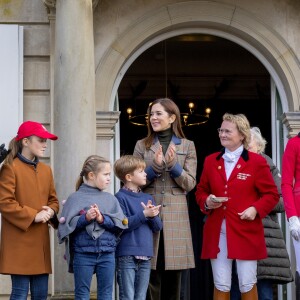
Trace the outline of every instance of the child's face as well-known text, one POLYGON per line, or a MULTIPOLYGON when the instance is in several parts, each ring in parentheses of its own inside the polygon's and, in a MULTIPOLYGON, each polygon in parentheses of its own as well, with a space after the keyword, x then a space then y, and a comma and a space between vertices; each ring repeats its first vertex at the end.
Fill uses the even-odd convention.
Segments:
POLYGON ((146 179, 147 175, 144 170, 143 168, 137 168, 131 175, 131 184, 137 187, 140 187, 146 184, 146 179))
POLYGON ((94 173, 90 173, 89 179, 87 183, 88 184, 101 190, 103 190, 107 188, 110 182, 111 171, 111 167, 109 163, 105 163, 105 164, 101 166, 101 170, 95 175, 94 173))
POLYGON ((28 159, 31 160, 35 158, 36 157, 43 157, 46 149, 47 147, 47 139, 44 139, 36 136, 32 136, 29 138, 24 138, 22 142, 23 147, 22 150, 22 155, 28 159))

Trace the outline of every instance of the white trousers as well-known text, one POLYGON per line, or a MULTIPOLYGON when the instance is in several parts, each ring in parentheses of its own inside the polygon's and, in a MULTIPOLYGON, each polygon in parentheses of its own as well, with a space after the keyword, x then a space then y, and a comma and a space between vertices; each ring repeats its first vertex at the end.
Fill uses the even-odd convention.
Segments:
MULTIPOLYGON (((220 235, 219 245, 220 251, 216 259, 211 259, 212 271, 213 272, 214 284, 217 289, 224 292, 230 292, 231 288, 232 264, 233 260, 228 258, 226 232, 226 223, 225 218, 222 223, 220 235)), ((251 290, 257 281, 257 260, 238 260, 237 258, 236 263, 237 271, 239 283, 239 288, 241 293, 245 293, 251 290)))
POLYGON ((295 255, 296 261, 296 270, 299 274, 300 272, 300 241, 297 241, 293 238, 292 237, 293 242, 295 255))

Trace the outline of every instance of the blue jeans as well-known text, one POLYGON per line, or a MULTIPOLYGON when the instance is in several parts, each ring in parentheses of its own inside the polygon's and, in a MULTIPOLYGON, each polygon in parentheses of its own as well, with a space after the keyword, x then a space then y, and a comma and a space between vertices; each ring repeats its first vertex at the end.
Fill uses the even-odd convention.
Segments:
POLYGON ((122 256, 117 258, 117 279, 119 287, 119 300, 145 300, 150 277, 151 265, 150 260, 143 260, 137 259, 133 256, 122 256))
POLYGON ((90 300, 90 287, 92 279, 93 274, 96 273, 97 281, 97 300, 112 300, 113 285, 115 269, 115 252, 105 252, 103 253, 74 253, 73 268, 74 272, 75 290, 75 300, 90 300))
POLYGON ((31 300, 46 300, 48 295, 48 280, 49 274, 42 274, 40 275, 11 275, 12 287, 12 292, 9 300, 26 300, 29 292, 29 288, 30 286, 31 300))

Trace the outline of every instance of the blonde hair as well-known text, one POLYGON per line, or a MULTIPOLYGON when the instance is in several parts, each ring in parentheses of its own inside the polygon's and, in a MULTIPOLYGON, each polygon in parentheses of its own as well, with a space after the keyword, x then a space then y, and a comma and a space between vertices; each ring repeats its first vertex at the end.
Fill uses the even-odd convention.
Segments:
POLYGON ((249 130, 251 130, 251 137, 255 142, 257 147, 257 151, 259 154, 264 153, 267 142, 263 137, 259 128, 257 127, 253 127, 249 130))
POLYGON ((114 172, 117 177, 118 177, 124 184, 126 180, 125 178, 127 174, 133 174, 134 171, 141 168, 141 169, 145 169, 146 165, 145 161, 143 159, 136 157, 132 155, 125 155, 121 157, 114 163, 114 172))
POLYGON ((105 164, 110 164, 110 161, 100 156, 96 155, 90 155, 85 161, 83 165, 78 179, 76 183, 76 191, 77 191, 84 181, 83 179, 84 177, 87 181, 88 179, 88 174, 91 172, 95 174, 96 175, 99 173, 105 164))
POLYGON ((251 140, 250 126, 249 122, 247 118, 244 114, 233 114, 225 113, 223 116, 223 121, 228 121, 233 123, 236 125, 239 132, 244 138, 242 142, 244 146, 244 148, 248 149, 248 146, 251 140))
POLYGON ((18 152, 21 152, 23 147, 22 142, 23 139, 16 141, 15 136, 10 142, 8 148, 8 152, 10 149, 10 151, 4 161, 3 164, 7 164, 10 165, 12 164, 14 159, 17 155, 18 152))

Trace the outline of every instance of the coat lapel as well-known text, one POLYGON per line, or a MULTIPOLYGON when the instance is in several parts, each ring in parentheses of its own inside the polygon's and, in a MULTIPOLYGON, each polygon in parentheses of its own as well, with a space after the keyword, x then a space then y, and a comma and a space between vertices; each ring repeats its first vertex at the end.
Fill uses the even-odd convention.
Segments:
POLYGON ((243 169, 244 169, 246 165, 248 160, 249 160, 248 150, 244 149, 241 155, 232 172, 228 180, 229 181, 237 177, 238 173, 241 173, 243 169))
POLYGON ((224 161, 224 160, 225 159, 221 158, 217 160, 216 161, 215 165, 214 167, 217 173, 220 174, 220 175, 224 181, 227 181, 226 176, 224 161))

